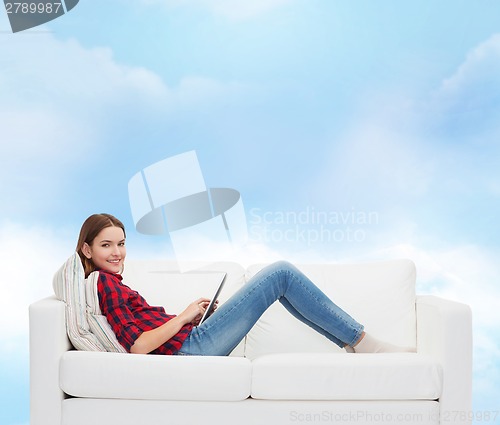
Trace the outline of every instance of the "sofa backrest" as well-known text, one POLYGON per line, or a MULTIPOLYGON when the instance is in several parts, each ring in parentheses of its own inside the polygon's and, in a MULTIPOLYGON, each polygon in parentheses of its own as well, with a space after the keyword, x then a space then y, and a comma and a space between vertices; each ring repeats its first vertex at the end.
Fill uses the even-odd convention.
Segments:
MULTIPOLYGON (((407 260, 393 260, 373 263, 339 264, 307 264, 297 266, 338 305, 365 326, 365 330, 374 336, 397 345, 416 347, 415 281, 416 275, 414 262, 407 260)), ((181 273, 175 262, 160 260, 132 260, 127 262, 123 275, 125 284, 140 292, 151 305, 162 305, 168 313, 178 314, 190 303, 201 296, 211 297, 217 283, 217 277, 221 271, 228 273, 226 283, 219 300, 223 303, 266 264, 252 265, 246 271, 241 265, 231 262, 214 263, 192 271, 181 273)), ((266 312, 252 329, 245 340, 233 353, 253 359, 261 355, 282 352, 345 352, 334 344, 294 318, 277 302, 266 312)))
POLYGON ((162 305, 168 314, 179 314, 192 302, 201 296, 211 297, 216 290, 221 272, 227 273, 225 284, 220 299, 221 303, 231 296, 236 290, 244 284, 245 272, 244 268, 237 263, 229 262, 221 262, 213 263, 191 271, 180 272, 176 262, 161 260, 133 260, 126 263, 123 275, 123 283, 136 290, 147 300, 150 305, 162 305))
MULTIPOLYGON (((397 345, 415 347, 416 343, 415 284, 416 274, 414 262, 408 260, 395 260, 374 263, 297 265, 317 286, 339 306, 349 313, 352 317, 365 326, 365 330, 374 336, 397 345)), ((345 351, 290 315, 281 304, 275 303, 261 318, 247 336, 245 356, 252 359, 265 354, 284 352, 343 352, 345 351)), ((245 276, 247 280, 256 274, 264 265, 250 265, 245 276)))

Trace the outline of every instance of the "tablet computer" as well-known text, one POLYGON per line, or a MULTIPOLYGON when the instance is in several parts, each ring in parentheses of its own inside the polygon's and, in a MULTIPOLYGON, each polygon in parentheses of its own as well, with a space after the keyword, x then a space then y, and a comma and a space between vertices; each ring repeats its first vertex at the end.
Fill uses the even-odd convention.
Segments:
POLYGON ((215 293, 211 300, 202 317, 200 321, 198 326, 202 324, 214 311, 214 307, 217 300, 221 292, 225 282, 227 274, 223 273, 221 277, 215 293))

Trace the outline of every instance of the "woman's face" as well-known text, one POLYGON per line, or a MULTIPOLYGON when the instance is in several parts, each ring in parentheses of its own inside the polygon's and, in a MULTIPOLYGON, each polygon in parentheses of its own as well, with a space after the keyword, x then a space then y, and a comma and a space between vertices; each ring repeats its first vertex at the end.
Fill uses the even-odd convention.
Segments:
POLYGON ((92 260, 96 268, 115 273, 121 273, 126 254, 124 231, 119 227, 105 227, 96 237, 90 245, 85 243, 82 250, 85 256, 92 260))

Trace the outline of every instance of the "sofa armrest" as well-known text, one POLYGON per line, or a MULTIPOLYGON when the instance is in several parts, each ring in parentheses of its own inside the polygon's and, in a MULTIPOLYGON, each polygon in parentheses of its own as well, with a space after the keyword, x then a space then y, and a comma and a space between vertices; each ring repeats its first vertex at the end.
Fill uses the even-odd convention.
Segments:
POLYGON ((417 314, 417 352, 432 356, 441 364, 443 371, 443 389, 440 401, 441 423, 469 424, 472 422, 468 419, 472 406, 472 320, 470 307, 464 304, 433 296, 427 295, 425 296, 417 296, 416 304, 417 314))
POLYGON ((65 396, 59 385, 59 364, 62 353, 71 349, 72 346, 67 337, 65 323, 65 304, 52 296, 36 302, 30 305, 29 310, 30 342, 30 425, 57 425, 61 423, 61 412, 62 402, 65 396))

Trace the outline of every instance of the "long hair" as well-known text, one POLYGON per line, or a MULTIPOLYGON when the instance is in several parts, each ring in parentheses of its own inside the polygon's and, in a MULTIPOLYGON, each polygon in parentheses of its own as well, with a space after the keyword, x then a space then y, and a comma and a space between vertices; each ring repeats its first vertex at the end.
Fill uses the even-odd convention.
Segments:
POLYGON ((89 259, 84 255, 82 250, 85 243, 91 246, 94 240, 103 229, 109 227, 118 227, 122 229, 125 237, 125 228, 122 222, 110 214, 102 213, 92 215, 85 220, 80 231, 78 242, 76 248, 76 252, 78 253, 82 263, 86 277, 96 269, 92 259, 89 259))

